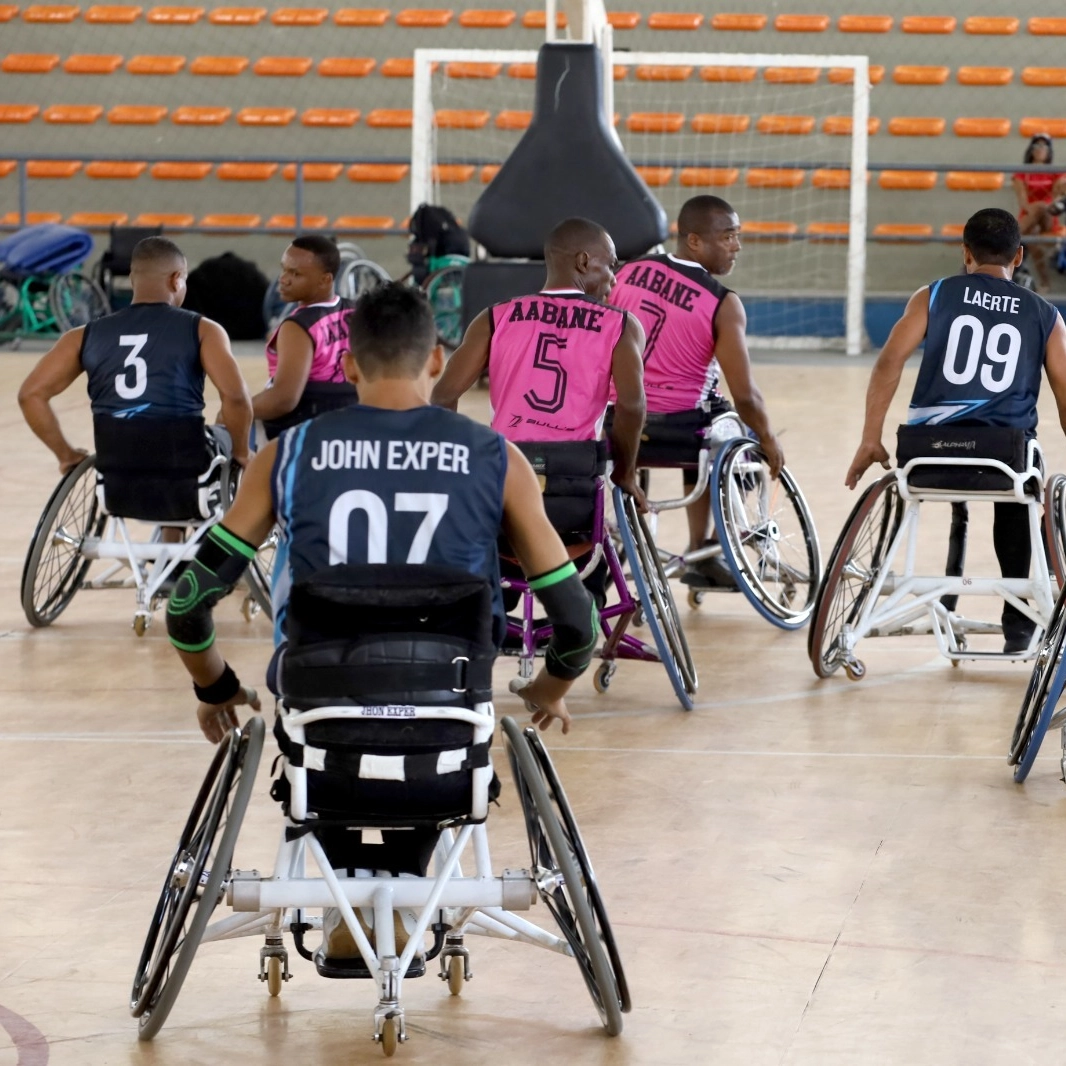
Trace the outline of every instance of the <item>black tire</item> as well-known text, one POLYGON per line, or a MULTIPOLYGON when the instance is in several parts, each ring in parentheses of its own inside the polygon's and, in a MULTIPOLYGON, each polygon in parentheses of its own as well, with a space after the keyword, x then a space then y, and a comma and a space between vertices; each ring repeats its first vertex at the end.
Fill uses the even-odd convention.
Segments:
POLYGON ((50 310, 56 321, 56 328, 61 332, 83 326, 110 313, 110 306, 106 294, 94 280, 78 271, 54 276, 49 287, 48 297, 50 310))
POLYGON ((233 852, 254 783, 263 746, 264 724, 259 716, 251 718, 242 729, 232 729, 218 746, 183 830, 150 925, 132 987, 130 1005, 131 1014, 139 1019, 139 1040, 151 1040, 162 1027, 175 1002, 211 916, 224 892, 224 883, 230 875, 233 852))
POLYGON ((669 581, 643 515, 638 512, 634 499, 615 486, 614 497, 617 522, 644 619, 648 621, 655 644, 679 702, 685 710, 692 710, 692 698, 698 690, 698 678, 681 624, 669 581))
POLYGON ((391 282, 391 277, 385 269, 369 259, 356 259, 345 262, 342 266, 336 285, 336 290, 339 295, 352 300, 356 300, 365 293, 391 282))
POLYGON ((81 556, 81 547, 86 537, 100 535, 106 520, 96 496, 95 456, 88 456, 61 479, 45 507, 35 530, 22 572, 21 599, 26 619, 35 627, 48 626, 65 610, 80 587, 92 561, 81 556))
POLYGON ((867 488, 860 497, 845 524, 829 558, 815 603, 808 638, 808 653, 816 674, 823 678, 831 676, 842 664, 837 644, 845 626, 851 624, 860 613, 883 561, 885 552, 895 536, 902 520, 903 502, 899 495, 895 473, 889 473, 867 488))
POLYGON ((273 619, 271 592, 273 571, 279 532, 276 525, 258 550, 256 556, 250 563, 245 575, 251 596, 267 618, 273 619))
POLYGON ((429 275, 421 285, 432 307, 437 331, 438 340, 442 345, 451 350, 457 348, 463 339, 462 310, 462 285, 465 266, 457 264, 443 267, 429 275))
POLYGON ((736 574, 740 589, 761 615, 782 629, 799 629, 810 620, 821 577, 821 554, 813 519, 797 482, 785 467, 776 481, 771 479, 763 451, 751 442, 740 437, 721 446, 712 472, 712 503, 715 525, 725 558, 736 574))
POLYGON ((1066 587, 1066 475, 1056 472, 1046 483, 1043 521, 1045 542, 1051 570, 1060 590, 1066 587))
POLYGON ((620 1034, 623 1027, 622 1012, 629 1009, 629 999, 620 967, 616 971, 607 944, 613 941, 597 889, 595 895, 599 910, 593 902, 595 884, 590 866, 583 865, 578 853, 585 854, 579 837, 573 838, 561 821, 555 804, 566 805, 565 797, 556 792, 554 803, 539 759, 529 738, 536 731, 527 729, 524 733, 511 717, 503 717, 502 728, 507 741, 509 758, 525 819, 538 891, 570 946, 605 1029, 611 1037, 620 1034))

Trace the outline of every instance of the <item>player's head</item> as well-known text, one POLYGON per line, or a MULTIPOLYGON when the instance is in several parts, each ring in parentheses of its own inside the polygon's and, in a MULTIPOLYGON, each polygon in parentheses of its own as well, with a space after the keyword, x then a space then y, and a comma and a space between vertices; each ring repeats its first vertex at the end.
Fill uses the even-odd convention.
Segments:
POLYGON ((727 275, 731 272, 741 248, 739 219, 734 209, 727 201, 712 195, 700 195, 690 199, 683 204, 678 216, 678 256, 700 263, 711 274, 727 275))
POLYGON ((329 298, 340 269, 340 254, 336 244, 331 238, 320 235, 306 235, 296 237, 283 253, 278 285, 279 294, 286 302, 309 303, 329 298))
POLYGON ((398 283, 388 283, 362 295, 348 318, 350 351, 345 360, 346 373, 350 381, 362 389, 366 386, 401 381, 429 381, 438 376, 443 368, 443 352, 437 341, 436 326, 431 306, 419 288, 398 283))
POLYGON ((153 236, 140 240, 132 250, 130 264, 130 276, 133 289, 133 299, 138 302, 164 302, 180 308, 185 298, 188 269, 186 258, 179 247, 173 241, 161 236, 153 236))
POLYGON ((547 288, 573 287, 596 299, 606 300, 615 282, 615 271, 618 266, 614 243, 608 232, 600 225, 586 218, 572 217, 559 222, 547 235, 544 246, 544 253, 548 277, 547 288))
POLYGON ((1018 221, 1011 212, 998 208, 985 208, 972 215, 965 225, 963 234, 964 260, 967 272, 971 273, 982 266, 1004 266, 1015 267, 1020 263, 1022 255, 1021 236, 1018 221))
POLYGON ((1051 164, 1053 160, 1053 145, 1050 133, 1038 132, 1031 139, 1023 158, 1024 164, 1051 164))

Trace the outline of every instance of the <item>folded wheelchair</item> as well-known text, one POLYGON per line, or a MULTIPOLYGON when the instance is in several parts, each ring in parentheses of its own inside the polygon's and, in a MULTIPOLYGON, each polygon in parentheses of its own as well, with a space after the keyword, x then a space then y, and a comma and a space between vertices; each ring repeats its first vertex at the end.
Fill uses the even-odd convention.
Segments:
POLYGON ((457 996, 471 976, 468 934, 525 942, 574 957, 607 1034, 618 1035, 631 1002, 606 910, 575 820, 550 758, 535 731, 503 718, 503 732, 530 847, 530 867, 493 874, 485 825, 490 801, 500 794, 490 752, 495 726, 490 680, 495 652, 491 586, 481 578, 441 566, 334 566, 293 587, 287 615, 287 646, 276 660, 274 687, 279 694, 274 730, 281 749, 281 770, 270 792, 283 808, 284 820, 274 871, 268 876, 233 868, 233 856, 260 760, 265 728, 257 716, 220 743, 181 835, 155 909, 133 984, 130 1003, 143 1041, 153 1038, 169 1016, 200 943, 243 936, 262 937, 258 977, 275 997, 292 975, 284 936, 326 978, 365 978, 374 987, 373 1036, 388 1057, 408 1037, 402 995, 405 980, 420 976, 434 957, 450 993, 457 996), (306 937, 323 927, 327 909, 337 909, 359 957, 334 959, 305 945, 306 937), (399 847, 408 855, 419 846, 433 857, 414 875, 399 876, 399 847), (520 916, 540 898, 559 929, 554 934, 520 916), (233 913, 211 921, 223 901, 233 913), (460 860, 471 850, 473 869, 464 870, 460 860))
POLYGON ((827 678, 842 667, 849 680, 860 680, 867 670, 855 650, 866 637, 933 633, 940 653, 955 665, 965 659, 1026 660, 1036 656, 1041 632, 1051 621, 1054 598, 1063 580, 1063 497, 1066 480, 1057 475, 1048 484, 1059 504, 1044 508, 1045 482, 1041 452, 1036 440, 1026 440, 1021 430, 981 427, 900 426, 896 468, 868 487, 857 501, 832 551, 816 601, 807 649, 816 675, 827 678), (1026 508, 1031 560, 1029 577, 981 577, 964 574, 965 514, 956 508, 969 503, 1019 504, 1026 508), (1019 651, 978 650, 969 643, 974 636, 1002 634, 1001 622, 967 617, 957 610, 959 597, 998 597, 1037 626, 1028 647, 1019 651), (922 505, 933 502, 955 505, 945 574, 922 574, 917 564, 922 505))
MULTIPOLYGON (((236 474, 217 439, 206 428, 202 418, 121 419, 101 415, 94 418, 95 451, 62 478, 45 507, 32 538, 22 573, 21 596, 26 619, 35 627, 48 626, 58 618, 81 589, 133 588, 137 597, 132 626, 139 637, 148 630, 153 613, 172 588, 179 567, 194 556, 203 537, 232 501, 236 474), (179 530, 180 542, 167 541, 165 530, 179 530), (105 565, 90 573, 97 560, 105 565), (150 528, 144 536, 142 522, 150 528)), ((261 609, 270 615, 269 567, 274 548, 268 544, 246 572, 247 593, 243 611, 248 618, 261 609)))

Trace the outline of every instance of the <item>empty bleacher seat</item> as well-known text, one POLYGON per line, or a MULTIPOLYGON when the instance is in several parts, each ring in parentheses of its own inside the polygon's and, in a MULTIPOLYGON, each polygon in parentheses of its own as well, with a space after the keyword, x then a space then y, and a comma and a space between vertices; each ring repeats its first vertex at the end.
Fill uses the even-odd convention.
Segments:
POLYGON ((309 73, 314 61, 309 57, 295 57, 267 56, 259 58, 253 65, 253 70, 256 75, 272 77, 301 77, 309 73))
POLYGON ((168 108, 161 105, 116 105, 109 110, 107 114, 108 123, 122 125, 153 125, 158 123, 166 117, 168 108))
POLYGON ((232 108, 225 106, 201 106, 183 105, 174 109, 171 115, 171 122, 178 125, 199 125, 210 126, 221 125, 228 121, 232 114, 232 108))
POLYGON ((84 172, 87 176, 94 179, 125 180, 135 179, 141 176, 147 168, 147 164, 143 162, 129 161, 91 161, 86 164, 84 172))
POLYGON ((31 178, 54 179, 70 179, 82 169, 82 162, 73 160, 29 160, 26 166, 26 173, 31 178))
POLYGON ((701 80, 712 82, 749 82, 755 79, 757 72, 757 68, 749 66, 725 66, 714 65, 701 67, 700 72, 701 80))
POLYGON ((5 23, 11 21, 17 17, 19 9, 17 4, 0 4, 0 23, 5 23))
POLYGON ((301 124, 310 127, 348 128, 354 126, 359 120, 361 113, 357 108, 308 108, 301 115, 301 124))
MULTIPOLYGON (((43 211, 28 211, 25 217, 25 225, 36 225, 62 222, 62 216, 59 212, 43 211)), ((9 226, 22 224, 17 211, 12 211, 0 216, 0 224, 9 226)))
POLYGON ((278 163, 227 162, 219 165, 216 171, 216 177, 221 180, 232 181, 267 181, 278 171, 278 163))
POLYGON ((164 76, 175 75, 181 71, 186 64, 186 57, 177 55, 138 55, 130 59, 125 66, 128 73, 139 75, 155 75, 164 76))
POLYGON ((482 183, 487 184, 494 178, 501 168, 501 165, 491 164, 487 164, 481 167, 480 174, 480 179, 482 183))
POLYGON ((500 9, 471 9, 460 13, 459 24, 465 28, 490 29, 504 29, 510 27, 517 18, 517 14, 514 10, 500 9))
POLYGON ((1022 80, 1025 85, 1043 87, 1066 87, 1066 67, 1025 67, 1022 72, 1022 80))
POLYGON ((847 240, 850 233, 850 223, 837 221, 835 222, 809 222, 805 231, 809 239, 813 241, 836 242, 847 240))
POLYGON ((798 224, 790 221, 770 221, 744 220, 741 224, 741 235, 743 239, 760 241, 769 240, 781 240, 790 238, 798 233, 798 224))
POLYGON ((952 16, 929 16, 913 15, 903 17, 901 21, 901 28, 904 33, 919 34, 953 34, 957 25, 957 19, 952 16))
POLYGON ((398 26, 409 28, 441 28, 447 26, 453 18, 453 12, 449 9, 403 9, 396 13, 395 21, 398 26))
POLYGON ((765 81, 776 84, 813 84, 818 81, 821 73, 820 69, 815 67, 784 67, 772 66, 764 69, 763 76, 765 81))
POLYGON ((400 57, 392 57, 382 61, 379 71, 382 76, 393 78, 413 78, 414 66, 414 58, 400 57))
POLYGON ((99 105, 52 105, 44 109, 42 117, 46 123, 57 124, 85 125, 94 124, 103 115, 103 107, 99 105))
POLYGON ((746 176, 746 183, 749 187, 760 188, 797 188, 805 182, 806 172, 800 168, 754 167, 748 169, 746 176))
POLYGON ((1041 132, 1046 133, 1054 138, 1066 137, 1066 119, 1041 117, 1025 117, 1020 120, 1019 127, 1019 133, 1026 138, 1030 138, 1041 132))
POLYGON ((671 181, 673 173, 673 168, 665 166, 637 166, 635 169, 644 182, 651 187, 659 187, 667 185, 671 181))
MULTIPOLYGON (((853 128, 853 120, 851 115, 836 115, 827 117, 823 120, 822 132, 829 135, 839 135, 850 136, 853 128)), ((881 120, 878 116, 869 117, 867 124, 868 130, 868 136, 873 136, 880 130, 881 120)))
POLYGON ((121 212, 106 212, 80 211, 72 214, 66 220, 66 224, 82 228, 107 230, 112 226, 123 226, 127 224, 129 217, 127 213, 121 212))
POLYGON ((843 15, 838 18, 837 27, 838 31, 846 33, 886 33, 891 30, 894 20, 891 15, 853 15, 843 15))
POLYGON ((649 15, 647 24, 649 28, 655 30, 688 31, 698 30, 703 24, 705 17, 702 13, 658 12, 649 15))
POLYGON ((213 9, 209 14, 209 20, 212 24, 233 26, 258 25, 267 14, 266 8, 260 7, 242 6, 240 7, 223 7, 213 9))
POLYGON ((365 77, 373 71, 376 65, 376 60, 372 58, 357 57, 329 57, 321 59, 316 69, 319 76, 332 77, 365 77))
POLYGON ((114 73, 123 64, 123 57, 119 55, 97 54, 72 54, 62 64, 64 71, 71 74, 107 75, 114 73))
POLYGON ((240 125, 262 127, 279 127, 289 125, 296 116, 296 109, 291 107, 243 107, 237 113, 237 120, 240 125))
POLYGON ((964 19, 964 30, 967 34, 982 35, 1011 35, 1016 34, 1019 28, 1020 21, 1017 17, 987 16, 975 16, 964 19))
POLYGON ((84 14, 84 22, 95 24, 130 24, 136 21, 141 15, 144 9, 140 6, 130 5, 91 5, 84 14))
POLYGON ((897 116, 889 120, 889 132, 896 136, 940 136, 946 128, 946 120, 938 117, 919 117, 897 116))
POLYGON ((434 181, 443 184, 459 184, 467 182, 473 177, 476 167, 471 164, 436 164, 432 170, 432 177, 434 181))
POLYGON ((333 223, 334 227, 340 230, 387 230, 395 227, 395 221, 392 217, 384 216, 346 215, 338 218, 333 223))
POLYGON ((812 175, 812 184, 815 188, 828 189, 849 189, 851 184, 851 170, 846 168, 817 168, 812 175))
MULTIPOLYGON (((302 177, 303 181, 326 182, 331 182, 337 179, 344 169, 341 163, 305 163, 302 167, 302 177)), ((297 164, 289 163, 283 169, 283 176, 285 180, 294 181, 296 177, 297 164)))
POLYGON ((29 23, 44 23, 59 24, 73 22, 81 13, 80 7, 76 5, 59 4, 55 5, 39 4, 31 4, 22 11, 22 20, 29 23))
POLYGON ((50 72, 59 64, 60 58, 58 54, 24 53, 13 53, 5 56, 0 63, 0 70, 6 73, 46 74, 50 72))
POLYGON ((1029 33, 1033 35, 1046 36, 1066 36, 1066 17, 1033 17, 1028 20, 1027 27, 1029 33))
POLYGON ((824 32, 830 26, 830 16, 820 14, 808 15, 802 14, 782 14, 775 17, 774 24, 776 30, 782 32, 824 32))
POLYGON ((519 110, 505 110, 498 113, 494 123, 497 128, 505 130, 525 130, 530 124, 533 111, 519 110))
POLYGON ((695 67, 682 65, 646 64, 636 66, 636 78, 641 81, 683 81, 689 79, 695 67))
POLYGON ((941 85, 946 84, 950 71, 948 66, 898 65, 893 69, 892 78, 895 83, 907 85, 941 85))
POLYGON ((937 172, 933 171, 885 170, 879 174, 878 183, 880 188, 888 190, 925 191, 935 188, 937 181, 937 172))
MULTIPOLYGON (((546 12, 542 9, 534 9, 524 13, 521 20, 523 28, 542 30, 546 29, 546 12)), ((556 17, 556 25, 558 29, 563 29, 567 28, 568 22, 565 12, 558 11, 556 17)))
POLYGON ((151 8, 146 17, 149 23, 164 25, 191 25, 197 23, 203 16, 205 8, 194 6, 159 6, 151 8))
MULTIPOLYGON (((854 69, 849 67, 835 67, 829 69, 828 80, 833 84, 854 84, 854 69)), ((881 83, 885 74, 885 66, 880 64, 871 64, 868 68, 868 76, 870 85, 876 85, 881 83)))
POLYGON ((940 232, 941 237, 952 237, 961 239, 965 228, 965 224, 949 224, 942 225, 940 232))
POLYGON ((683 113, 677 112, 634 112, 627 117, 626 124, 627 128, 632 132, 677 133, 683 128, 685 119, 683 113))
POLYGON ((946 187, 951 190, 958 191, 998 191, 1004 186, 1004 173, 986 172, 951 171, 946 174, 946 187))
POLYGON ((413 119, 412 111, 408 109, 375 108, 366 115, 366 124, 372 128, 411 128, 413 119))
POLYGON ((816 120, 814 116, 769 114, 760 116, 756 125, 758 132, 763 134, 778 135, 802 135, 809 134, 814 131, 816 120))
POLYGON ((394 183, 403 180, 407 175, 410 168, 408 164, 396 163, 398 164, 352 164, 347 171, 347 176, 352 182, 375 183, 394 183))
POLYGON ((638 12, 607 12, 607 22, 614 30, 631 30, 636 29, 641 20, 641 14, 638 12))
POLYGON ((0 178, 4 178, 13 173, 17 168, 17 163, 13 160, 0 160, 0 178))
POLYGON ((488 124, 490 117, 490 112, 486 110, 474 109, 438 109, 435 114, 435 125, 440 128, 457 129, 482 129, 488 124))
POLYGON ((190 66, 190 73, 201 76, 238 76, 246 70, 250 62, 249 57, 239 56, 199 56, 194 59, 190 66))
MULTIPOLYGON (((268 229, 274 229, 295 231, 297 229, 295 215, 279 214, 270 217, 265 224, 268 229)), ((328 224, 328 216, 311 214, 301 215, 301 224, 299 228, 302 231, 325 228, 328 224)))
POLYGON ((878 239, 890 242, 910 243, 916 240, 925 240, 932 236, 933 228, 931 224, 917 223, 878 223, 873 230, 873 236, 878 239))
POLYGON ((344 8, 334 13, 334 23, 343 26, 368 27, 377 27, 385 25, 390 16, 390 11, 386 9, 344 8))
POLYGON ((694 132, 710 134, 727 133, 744 133, 750 128, 751 120, 750 115, 740 114, 701 113, 694 116, 691 121, 691 127, 694 132))
POLYGON ((445 73, 449 78, 466 79, 491 79, 497 77, 503 69, 503 64, 498 62, 449 62, 445 68, 445 73))
POLYGON ((967 117, 961 117, 954 120, 953 125, 953 131, 956 136, 971 137, 1006 137, 1011 131, 1011 120, 1007 118, 967 117))
POLYGON ((164 228, 187 228, 194 224, 195 218, 192 214, 180 213, 166 213, 151 212, 139 214, 133 221, 133 225, 143 227, 160 226, 164 228))
POLYGON ((329 15, 329 10, 325 8, 281 8, 274 11, 271 16, 272 23, 279 26, 318 26, 325 22, 329 15))
POLYGON ((959 83, 964 85, 985 86, 1002 86, 1010 84, 1014 76, 1014 71, 1012 67, 960 66, 956 72, 956 78, 959 83))
POLYGON ((513 63, 508 65, 507 72, 508 76, 515 79, 532 80, 536 77, 536 63, 513 63))
POLYGON ((688 187, 725 187, 735 184, 739 176, 739 169, 735 167, 686 167, 681 170, 679 177, 680 185, 688 187))
POLYGON ((202 217, 200 221, 200 227, 233 230, 253 229, 259 226, 261 219, 260 215, 248 213, 212 213, 202 217))
POLYGON ((765 14, 751 13, 718 13, 712 16, 711 25, 713 30, 724 31, 757 32, 763 30, 767 24, 768 18, 765 14))
POLYGON ((39 105, 33 104, 1 104, 0 109, 0 123, 9 124, 25 124, 35 119, 41 110, 39 105))
POLYGON ((178 180, 185 181, 202 180, 211 172, 212 164, 205 162, 174 161, 172 162, 158 162, 153 164, 150 169, 151 176, 155 179, 162 180, 178 180))

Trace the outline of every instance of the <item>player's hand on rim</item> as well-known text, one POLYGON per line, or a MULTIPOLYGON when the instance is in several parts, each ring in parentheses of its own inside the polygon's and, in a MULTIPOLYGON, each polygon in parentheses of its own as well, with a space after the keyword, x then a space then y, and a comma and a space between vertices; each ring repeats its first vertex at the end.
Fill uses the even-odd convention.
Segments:
POLYGON ((648 513, 648 507, 645 495, 639 484, 635 474, 623 475, 615 468, 611 474, 611 480, 628 495, 632 496, 639 512, 643 514, 648 513))
POLYGON ((230 729, 237 728, 240 723, 236 708, 242 706, 248 706, 256 712, 261 711, 261 702, 254 688, 241 686, 237 694, 230 700, 220 704, 198 703, 197 716, 200 727, 207 740, 216 744, 222 740, 230 729))
POLYGON ((560 721, 563 735, 570 733, 571 718, 564 699, 551 690, 557 689, 560 683, 542 670, 536 679, 529 681, 519 678, 510 681, 509 690, 523 700, 532 717, 533 724, 543 731, 549 729, 555 720, 560 721))
POLYGON ((846 476, 845 483, 848 488, 853 490, 868 468, 875 463, 879 463, 884 469, 891 469, 890 456, 879 439, 875 442, 864 442, 860 444, 846 476))

